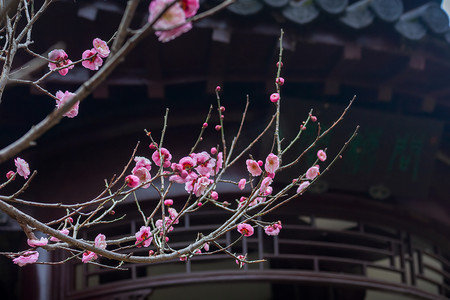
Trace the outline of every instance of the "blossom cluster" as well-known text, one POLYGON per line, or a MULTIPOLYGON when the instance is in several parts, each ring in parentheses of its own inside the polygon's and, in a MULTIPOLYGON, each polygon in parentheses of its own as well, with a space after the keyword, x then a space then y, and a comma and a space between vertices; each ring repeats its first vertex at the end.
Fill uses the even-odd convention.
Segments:
POLYGON ((153 26, 156 31, 155 33, 161 42, 167 42, 172 40, 184 33, 185 33, 192 29, 192 23, 186 20, 189 18, 193 17, 197 12, 199 8, 199 0, 182 0, 173 4, 173 0, 153 0, 149 6, 149 13, 148 22, 150 23, 155 22, 153 26), (171 6, 167 11, 163 12, 170 4, 171 6), (159 16, 163 13, 161 17, 159 16))
MULTIPOLYGON (((81 63, 83 67, 92 70, 98 70, 103 63, 102 59, 108 57, 110 53, 109 47, 106 42, 96 37, 93 41, 93 49, 83 51, 81 63)), ((49 52, 48 57, 49 61, 48 66, 51 71, 58 71, 60 75, 64 76, 68 74, 69 70, 74 68, 75 63, 70 60, 67 53, 62 49, 56 49, 49 52)), ((75 94, 68 91, 63 92, 58 90, 55 96, 56 100, 56 108, 58 109, 75 96, 75 94)), ((63 115, 69 118, 73 118, 78 115, 79 105, 79 101, 71 107, 73 108, 63 115)))

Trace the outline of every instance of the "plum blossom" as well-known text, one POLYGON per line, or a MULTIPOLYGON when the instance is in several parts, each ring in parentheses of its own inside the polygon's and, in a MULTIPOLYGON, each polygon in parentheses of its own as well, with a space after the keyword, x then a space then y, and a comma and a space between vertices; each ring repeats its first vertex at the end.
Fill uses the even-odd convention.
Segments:
POLYGON ((236 264, 238 264, 241 269, 245 264, 244 260, 246 260, 246 256, 242 255, 238 255, 236 260, 236 264))
POLYGON ((252 236, 254 232, 254 228, 250 225, 245 223, 240 223, 242 224, 238 224, 237 229, 237 231, 247 237, 252 236))
POLYGON ((219 197, 217 192, 216 191, 212 191, 211 194, 211 198, 214 200, 218 200, 219 197))
POLYGON ((278 221, 278 222, 268 226, 264 227, 265 233, 270 236, 274 236, 279 234, 279 233, 282 228, 281 221, 278 221))
POLYGON ((206 176, 209 174, 211 174, 216 163, 215 159, 211 158, 211 156, 205 151, 201 152, 196 154, 195 153, 193 157, 195 165, 196 165, 195 170, 197 170, 200 175, 202 175, 206 176))
POLYGON ((22 255, 13 259, 13 262, 21 267, 27 265, 27 264, 31 264, 36 263, 39 257, 39 253, 36 251, 27 251, 22 255))
MULTIPOLYGON (((56 98, 60 99, 58 100, 56 104, 57 109, 61 108, 64 104, 74 97, 76 94, 70 92, 66 90, 64 93, 62 91, 58 91, 56 94, 56 98)), ((77 101, 68 112, 67 112, 62 116, 70 117, 68 118, 73 118, 77 116, 78 115, 79 105, 80 101, 77 101)))
POLYGON ((271 153, 267 156, 265 163, 265 168, 266 172, 273 174, 275 173, 275 172, 279 167, 279 158, 275 154, 271 153))
MULTIPOLYGON (((133 175, 139 178, 139 184, 142 184, 151 180, 151 178, 152 178, 148 169, 144 167, 140 167, 142 168, 134 169, 133 170, 133 175)), ((148 188, 150 185, 150 183, 148 183, 144 185, 141 187, 145 189, 148 188)))
POLYGON ((164 201, 164 205, 167 206, 172 206, 173 204, 173 199, 165 199, 164 201))
POLYGON ((169 179, 169 181, 173 181, 182 184, 180 183, 185 183, 190 180, 189 173, 185 170, 183 170, 181 165, 179 164, 173 163, 171 167, 173 170, 175 174, 170 176, 169 179))
POLYGON ((25 179, 27 179, 30 174, 29 164, 23 159, 19 157, 17 157, 14 161, 17 169, 17 173, 25 179))
MULTIPOLYGON (((61 233, 65 235, 68 235, 69 234, 69 230, 65 228, 61 230, 58 231, 61 233)), ((58 242, 61 240, 57 238, 52 236, 51 238, 50 236, 50 241, 57 242, 58 242)))
MULTIPOLYGON (((173 226, 171 226, 173 222, 172 218, 166 216, 165 219, 165 225, 166 232, 170 232, 174 230, 173 226)), ((163 223, 162 219, 158 219, 155 223, 156 228, 157 228, 161 231, 160 234, 161 235, 163 235, 163 231, 162 233, 163 227, 163 223)), ((178 224, 178 219, 177 222, 178 224)))
POLYGON ((129 187, 134 188, 138 186, 139 186, 140 181, 139 177, 138 177, 134 175, 129 175, 125 178, 125 182, 129 187))
MULTIPOLYGON (((9 180, 14 176, 15 176, 16 173, 13 171, 8 171, 6 175, 7 180, 9 180)), ((13 180, 16 178, 11 179, 13 180)))
POLYGON ((110 52, 110 50, 106 42, 98 38, 96 38, 93 40, 93 44, 94 48, 98 54, 101 58, 105 58, 109 56, 110 52))
POLYGON ((94 242, 95 247, 102 249, 106 249, 107 243, 106 244, 106 239, 105 235, 102 234, 98 234, 95 239, 94 242))
POLYGON ((27 244, 31 247, 35 247, 44 246, 48 244, 48 239, 43 237, 41 237, 40 240, 32 239, 31 240, 29 239, 27 240, 27 244))
POLYGON ((326 151, 320 150, 317 152, 317 156, 320 161, 325 161, 327 158, 327 156, 325 152, 326 151))
POLYGON ((171 208, 168 209, 169 216, 172 221, 171 224, 177 224, 179 223, 178 214, 176 210, 177 209, 171 208))
POLYGON ((196 173, 192 172, 193 173, 190 173, 185 183, 185 189, 188 193, 192 193, 194 189, 194 187, 197 181, 198 175, 196 173))
POLYGON ((252 176, 259 176, 262 172, 262 171, 258 163, 254 160, 249 159, 247 160, 246 161, 247 169, 252 176))
POLYGON ((306 173, 306 178, 307 178, 311 180, 312 180, 317 177, 320 173, 319 170, 319 166, 314 166, 310 168, 309 168, 306 173))
MULTIPOLYGON (((94 242, 94 246, 100 249, 106 249, 107 244, 106 243, 106 239, 105 235, 101 234, 98 234, 95 239, 94 242)), ((82 261, 83 263, 87 263, 98 258, 98 256, 95 252, 89 251, 84 251, 82 257, 82 261)))
POLYGON ((260 194, 264 194, 269 186, 272 182, 272 178, 268 177, 266 177, 262 180, 261 185, 259 191, 260 194))
POLYGON ((269 185, 263 193, 264 196, 271 195, 273 191, 273 188, 270 186, 269 185))
POLYGON ((203 248, 205 251, 209 251, 210 247, 209 243, 205 243, 203 246, 203 248))
POLYGON ((142 226, 139 231, 135 234, 136 240, 135 245, 138 247, 144 246, 145 247, 149 247, 151 244, 153 238, 152 237, 151 231, 150 227, 146 226, 142 226))
POLYGON ((170 161, 172 158, 172 156, 169 151, 165 148, 160 148, 161 153, 161 157, 159 154, 159 152, 157 149, 152 155, 152 159, 155 163, 157 166, 161 166, 161 161, 162 159, 163 167, 166 168, 172 166, 170 161))
POLYGON ((215 171, 216 175, 223 166, 223 152, 219 152, 217 156, 217 161, 215 171))
POLYGON ((82 66, 86 68, 94 71, 98 70, 101 65, 102 67, 103 61, 98 53, 95 48, 90 49, 92 50, 85 50, 82 55, 82 59, 84 59, 82 62, 82 66))
POLYGON ((297 190, 297 193, 301 193, 311 184, 307 181, 303 181, 305 182, 302 182, 299 186, 297 190))
POLYGON ((199 0, 182 0, 181 3, 181 5, 185 13, 185 17, 188 18, 189 18, 195 15, 197 12, 199 8, 199 0))
POLYGON ((97 259, 98 257, 96 253, 91 251, 86 251, 84 252, 83 253, 82 258, 82 262, 84 263, 88 263, 90 261, 97 259))
MULTIPOLYGON (((158 30, 154 33, 159 37, 159 41, 164 42, 170 41, 191 29, 192 25, 190 22, 186 23, 186 18, 193 16, 197 12, 199 5, 199 0, 183 0, 183 1, 176 3, 169 9, 155 22, 154 27, 158 30), (171 29, 173 27, 177 28, 171 29)), ((148 21, 149 23, 154 22, 158 15, 165 9, 167 5, 171 4, 172 0, 153 0, 149 6, 149 16, 148 21)))
POLYGON ((135 169, 137 169, 143 167, 150 171, 151 169, 151 162, 148 158, 137 156, 134 159, 136 163, 135 169))
POLYGON ((193 191, 196 196, 199 197, 203 194, 208 187, 209 185, 213 183, 213 180, 212 180, 205 176, 200 176, 196 181, 193 188, 193 191))
POLYGON ((72 61, 68 59, 68 56, 64 50, 60 49, 56 49, 51 51, 48 55, 48 57, 51 62, 48 63, 48 68, 52 71, 58 68, 70 65, 69 67, 65 68, 62 69, 58 71, 62 76, 64 76, 68 73, 69 69, 73 69, 72 61))
POLYGON ((245 188, 246 183, 246 179, 242 178, 242 180, 241 178, 238 184, 239 189, 242 190, 245 188))

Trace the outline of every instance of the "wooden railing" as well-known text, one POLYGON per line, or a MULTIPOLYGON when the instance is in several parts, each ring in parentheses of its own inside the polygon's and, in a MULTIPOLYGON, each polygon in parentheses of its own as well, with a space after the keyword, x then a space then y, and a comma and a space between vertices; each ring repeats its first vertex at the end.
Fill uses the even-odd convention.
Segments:
MULTIPOLYGON (((266 236, 261 228, 256 229, 254 235, 233 246, 230 250, 238 254, 248 253, 248 259, 267 259, 264 263, 245 265, 240 270, 231 257, 223 254, 196 256, 186 262, 175 261, 151 265, 122 265, 128 271, 119 271, 76 262, 63 266, 61 272, 69 274, 62 292, 65 299, 98 299, 121 295, 123 299, 129 299, 133 293, 145 293, 162 286, 203 282, 246 280, 269 281, 282 281, 302 283, 334 283, 340 285, 398 293, 420 299, 450 299, 450 266, 448 249, 441 249, 434 243, 403 230, 387 227, 383 224, 357 222, 350 220, 323 218, 311 215, 286 218, 280 235, 274 237, 266 236)), ((198 232, 207 233, 215 228, 210 221, 219 219, 223 216, 219 212, 209 211, 204 214, 198 214, 194 217, 187 216, 170 235, 170 245, 175 248, 186 245, 189 238, 195 237, 198 232)), ((132 221, 131 223, 120 223, 104 229, 104 233, 113 238, 112 233, 133 234, 141 224, 132 221)), ((229 232, 219 242, 225 245, 238 237, 238 232, 229 232)), ((149 249, 133 249, 133 253, 145 255, 149 249)))

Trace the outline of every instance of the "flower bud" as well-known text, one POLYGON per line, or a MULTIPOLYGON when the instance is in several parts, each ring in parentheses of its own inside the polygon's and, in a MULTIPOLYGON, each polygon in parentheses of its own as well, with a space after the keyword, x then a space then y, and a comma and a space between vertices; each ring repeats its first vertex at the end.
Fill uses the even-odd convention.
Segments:
POLYGON ((280 97, 279 93, 273 93, 272 95, 271 93, 270 100, 271 102, 275 103, 279 101, 280 97))
POLYGON ((279 77, 276 79, 276 83, 281 86, 283 85, 285 80, 284 79, 283 77, 279 77))

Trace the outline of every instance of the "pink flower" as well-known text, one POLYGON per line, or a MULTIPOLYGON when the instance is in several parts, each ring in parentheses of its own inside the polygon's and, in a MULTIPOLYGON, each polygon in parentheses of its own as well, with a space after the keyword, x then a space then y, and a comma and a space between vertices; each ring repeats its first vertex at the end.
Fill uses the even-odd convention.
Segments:
POLYGON ((297 193, 301 193, 311 184, 307 181, 303 181, 305 182, 302 182, 299 186, 297 190, 297 193))
MULTIPOLYGON (((7 172, 6 176, 7 180, 10 180, 16 173, 14 171, 10 171, 8 172, 7 172)), ((16 178, 11 179, 13 180, 16 178)))
POLYGON ((41 237, 40 240, 30 239, 27 240, 28 245, 31 247, 35 247, 44 246, 48 244, 48 239, 43 237, 41 237))
MULTIPOLYGON (((159 41, 164 42, 170 41, 184 33, 188 31, 192 28, 192 23, 186 23, 186 13, 180 3, 176 3, 159 18, 153 26, 158 30, 154 33, 159 37, 159 41), (166 30, 174 27, 179 26, 175 28, 170 30, 166 30)), ((165 9, 168 4, 173 2, 170 0, 155 0, 150 3, 149 8, 149 16, 148 21, 149 23, 153 22, 158 15, 165 9)), ((189 3, 189 10, 187 11, 190 15, 194 10, 193 4, 189 3)), ((187 4, 185 8, 188 8, 187 4)), ((187 2, 192 2, 190 1, 186 1, 187 2)))
POLYGON ((217 160, 216 164, 215 173, 217 174, 219 171, 223 166, 223 152, 219 152, 219 154, 217 156, 217 160))
POLYGON ((280 97, 279 93, 273 93, 272 95, 271 93, 270 100, 271 102, 275 103, 279 101, 280 97))
POLYGON ((209 251, 210 247, 208 243, 205 243, 203 247, 203 248, 205 251, 209 251))
POLYGON ((185 254, 184 256, 180 256, 179 260, 182 261, 187 261, 188 258, 185 254))
POLYGON ((164 201, 164 205, 167 206, 172 206, 173 204, 173 200, 171 199, 165 199, 164 201))
POLYGON ((325 161, 327 157, 326 153, 324 152, 326 151, 320 150, 317 152, 317 156, 320 161, 325 161))
POLYGON ((317 176, 320 174, 319 169, 319 167, 318 166, 314 166, 310 168, 309 168, 306 173, 306 178, 310 179, 311 180, 312 180, 317 176))
POLYGON ((135 234, 136 239, 136 243, 135 243, 137 247, 141 247, 142 246, 146 247, 150 246, 153 238, 151 232, 150 227, 146 226, 142 226, 139 231, 135 234))
MULTIPOLYGON (((61 91, 56 92, 56 97, 60 100, 56 102, 56 104, 57 110, 76 95, 66 90, 64 93, 61 91)), ((72 118, 76 117, 78 115, 79 105, 79 101, 74 104, 70 110, 63 115, 67 117, 72 118)))
POLYGON ((135 168, 137 169, 143 167, 150 171, 151 169, 151 161, 148 159, 144 157, 136 156, 134 160, 135 160, 136 164, 135 168))
POLYGON ((171 224, 177 224, 179 223, 178 214, 175 208, 169 208, 168 211, 171 222, 172 220, 171 224))
POLYGON ((185 13, 185 17, 188 18, 189 18, 195 15, 197 12, 199 8, 199 0, 181 0, 181 6, 183 9, 185 13))
POLYGON ((195 163, 194 159, 188 156, 181 158, 179 162, 179 163, 182 167, 182 169, 187 170, 189 170, 188 171, 194 167, 195 163))
POLYGON ((215 155, 217 152, 217 148, 216 147, 212 147, 210 151, 212 155, 215 155))
POLYGON ((273 191, 273 188, 270 186, 268 186, 264 192, 263 194, 264 196, 271 195, 273 191))
POLYGON ((95 38, 93 41, 93 45, 98 54, 101 58, 106 58, 110 54, 110 50, 106 42, 98 38, 95 38))
POLYGON ((246 183, 246 179, 242 178, 242 180, 241 178, 238 184, 239 189, 242 190, 245 188, 246 183))
POLYGON ((192 193, 194 189, 194 187, 197 181, 198 175, 195 173, 193 172, 189 174, 185 183, 185 189, 188 193, 192 193))
POLYGON ((14 160, 17 171, 17 173, 25 179, 27 179, 30 174, 30 171, 28 163, 23 159, 18 157, 14 160))
POLYGON ((244 259, 245 260, 246 260, 246 256, 242 255, 239 255, 238 257, 237 255, 236 264, 238 264, 241 269, 243 265, 245 265, 244 259))
MULTIPOLYGON (((133 169, 133 175, 138 177, 139 181, 139 184, 142 184, 151 180, 151 176, 150 173, 147 168, 143 167, 137 169, 133 169)), ((151 183, 148 183, 144 185, 141 187, 145 189, 149 187, 151 183)))
POLYGON ((133 175, 129 175, 125 178, 125 182, 129 187, 134 188, 138 186, 139 186, 140 181, 138 176, 133 175))
POLYGON ((18 257, 13 259, 13 262, 21 267, 27 265, 27 264, 31 264, 36 263, 39 257, 39 253, 36 251, 27 251, 22 255, 18 257))
POLYGON ((258 163, 254 160, 249 159, 247 160, 246 161, 247 169, 252 176, 259 176, 262 172, 262 171, 258 163))
POLYGON ((172 158, 172 156, 169 151, 165 148, 160 148, 161 154, 161 158, 157 149, 152 155, 152 159, 155 163, 157 166, 161 166, 161 161, 162 159, 164 169, 165 168, 170 167, 171 164, 170 161, 172 158))
POLYGON ((311 118, 312 122, 316 122, 317 121, 317 117, 315 116, 311 116, 311 118))
POLYGON ((279 234, 279 233, 282 228, 281 221, 278 221, 278 222, 271 225, 265 227, 264 229, 266 234, 270 236, 274 236, 279 234))
POLYGON ((196 166, 194 169, 198 171, 200 175, 208 176, 209 174, 213 173, 213 169, 216 164, 216 163, 215 159, 211 158, 211 156, 205 151, 203 151, 203 152, 195 154, 194 155, 193 159, 196 166))
POLYGON ((92 48, 91 50, 85 50, 82 55, 82 59, 86 59, 82 62, 83 67, 84 67, 91 70, 98 70, 101 65, 102 67, 103 61, 100 56, 97 52, 96 49, 92 48))
POLYGON ((106 239, 105 235, 102 234, 98 234, 95 239, 94 242, 95 247, 102 249, 106 249, 107 243, 106 244, 106 239))
POLYGON ((272 153, 270 153, 267 157, 265 163, 265 168, 266 172, 274 174, 275 172, 279 167, 279 160, 278 156, 277 156, 272 153))
MULTIPOLYGON (((61 233, 65 235, 68 235, 69 234, 69 230, 65 228, 61 230, 58 231, 61 233)), ((58 238, 54 237, 50 237, 50 241, 57 242, 61 241, 58 238)))
MULTIPOLYGON (((50 61, 48 64, 49 69, 52 71, 58 68, 66 66, 72 64, 72 61, 68 59, 68 56, 64 50, 60 49, 56 49, 52 51, 48 54, 48 56, 50 61)), ((62 76, 64 76, 68 73, 69 69, 73 69, 73 65, 69 66, 69 67, 62 69, 58 71, 62 76)))
POLYGON ((211 194, 211 198, 214 200, 218 200, 219 197, 217 192, 216 191, 212 191, 211 194))
POLYGON ((209 185, 213 183, 213 180, 212 180, 205 176, 202 176, 197 179, 195 185, 194 183, 193 191, 196 196, 199 197, 203 194, 208 187, 209 185))
POLYGON ((237 231, 247 237, 252 236, 254 232, 254 228, 250 225, 245 223, 242 223, 237 226, 237 231))
POLYGON ((269 186, 272 182, 273 181, 272 178, 268 177, 266 177, 262 180, 261 185, 259 191, 260 194, 264 194, 269 186))
POLYGON ((98 257, 96 253, 89 251, 85 251, 84 253, 83 251, 82 262, 85 263, 86 263, 93 260, 97 259, 98 257))
POLYGON ((276 79, 276 83, 281 86, 283 85, 285 80, 284 79, 283 77, 279 77, 276 79))
MULTIPOLYGON (((173 222, 173 220, 169 217, 166 216, 165 219, 165 224, 166 232, 170 232, 174 230, 173 226, 171 226, 173 222)), ((160 219, 158 219, 155 223, 156 229, 157 227, 160 231, 161 229, 160 235, 164 234, 162 233, 163 221, 160 219)), ((177 222, 178 224, 178 219, 177 222)))

